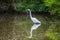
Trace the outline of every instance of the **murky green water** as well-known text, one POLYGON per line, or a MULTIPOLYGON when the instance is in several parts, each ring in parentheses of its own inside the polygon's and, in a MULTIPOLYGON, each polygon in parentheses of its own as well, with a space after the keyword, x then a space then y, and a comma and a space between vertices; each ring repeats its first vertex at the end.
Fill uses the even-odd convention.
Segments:
POLYGON ((35 16, 36 18, 40 20, 42 24, 41 23, 41 27, 40 25, 36 30, 33 31, 33 35, 31 39, 28 38, 30 34, 30 30, 33 25, 33 24, 29 17, 25 15, 24 16, 18 15, 4 15, 0 16, 0 40, 60 40, 59 36, 60 38, 60 21, 58 19, 52 18, 52 19, 45 17, 39 16, 35 16), (46 20, 46 18, 47 18, 47 19, 46 20), (53 21, 53 19, 54 19, 54 20, 53 21))

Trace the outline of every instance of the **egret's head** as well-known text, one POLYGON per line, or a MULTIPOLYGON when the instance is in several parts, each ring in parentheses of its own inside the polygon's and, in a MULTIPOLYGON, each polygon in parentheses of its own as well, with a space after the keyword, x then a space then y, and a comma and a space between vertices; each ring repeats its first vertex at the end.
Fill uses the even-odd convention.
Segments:
POLYGON ((29 9, 27 9, 27 13, 30 13, 32 11, 29 9))
POLYGON ((27 11, 32 11, 29 9, 27 9, 27 11))

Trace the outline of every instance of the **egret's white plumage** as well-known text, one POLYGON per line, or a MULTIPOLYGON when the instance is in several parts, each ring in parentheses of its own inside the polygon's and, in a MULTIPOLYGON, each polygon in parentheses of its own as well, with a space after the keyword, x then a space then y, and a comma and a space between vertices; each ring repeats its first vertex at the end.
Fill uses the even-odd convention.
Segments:
POLYGON ((30 18, 34 24, 31 28, 30 33, 29 39, 30 38, 32 38, 32 31, 37 29, 41 24, 41 22, 37 19, 33 17, 32 16, 31 11, 32 10, 28 9, 30 16, 30 18))
POLYGON ((33 23, 41 23, 39 20, 33 17, 32 16, 31 11, 32 10, 28 9, 30 16, 31 19, 33 23))
POLYGON ((40 21, 33 17, 32 18, 31 20, 34 22, 32 23, 42 23, 40 21))

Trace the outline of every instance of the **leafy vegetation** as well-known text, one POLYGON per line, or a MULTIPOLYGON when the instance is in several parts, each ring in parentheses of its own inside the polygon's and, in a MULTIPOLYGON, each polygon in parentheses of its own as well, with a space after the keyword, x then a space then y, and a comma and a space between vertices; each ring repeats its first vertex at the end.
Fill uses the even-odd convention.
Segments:
POLYGON ((15 4, 16 2, 16 7, 19 9, 28 9, 29 8, 33 11, 41 11, 39 12, 44 11, 46 11, 47 9, 51 16, 52 15, 56 15, 60 16, 60 1, 58 0, 29 0, 31 1, 25 0, 14 0, 15 4), (47 7, 49 8, 46 8, 47 7))
POLYGON ((58 29, 59 27, 60 26, 56 27, 56 24, 51 24, 48 30, 47 32, 46 30, 45 36, 46 36, 53 40, 60 40, 59 36, 59 32, 56 31, 60 29, 58 29))
MULTIPOLYGON (((30 9, 35 12, 36 11, 43 12, 41 11, 45 12, 46 12, 46 11, 50 13, 50 15, 55 15, 60 16, 60 0, 4 0, 6 1, 2 0, 0 2, 5 4, 7 4, 3 7, 7 6, 6 7, 7 10, 11 3, 11 6, 14 5, 14 7, 20 10, 25 10, 29 8, 30 9)), ((3 4, 2 3, 2 5, 3 5, 3 4)))

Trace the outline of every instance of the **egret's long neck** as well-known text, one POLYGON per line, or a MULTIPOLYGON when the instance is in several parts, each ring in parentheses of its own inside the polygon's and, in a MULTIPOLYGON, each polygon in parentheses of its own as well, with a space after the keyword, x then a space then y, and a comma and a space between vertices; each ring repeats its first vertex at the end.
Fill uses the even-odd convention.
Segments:
POLYGON ((30 10, 30 18, 32 18, 32 15, 30 10))

